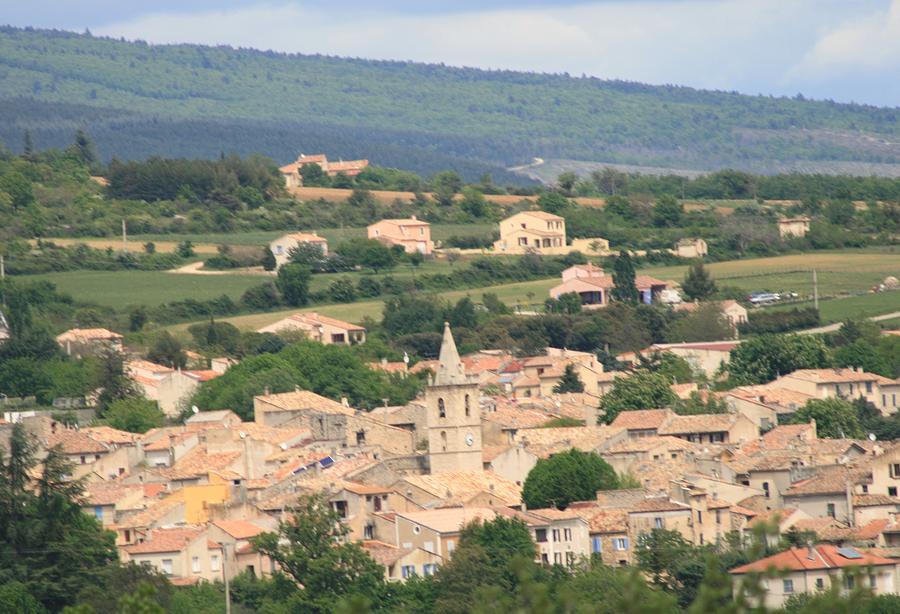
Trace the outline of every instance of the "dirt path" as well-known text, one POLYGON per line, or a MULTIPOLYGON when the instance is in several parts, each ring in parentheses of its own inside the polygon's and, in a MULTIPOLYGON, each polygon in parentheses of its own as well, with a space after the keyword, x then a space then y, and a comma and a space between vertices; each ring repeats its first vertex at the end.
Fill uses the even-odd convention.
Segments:
POLYGON ((200 261, 187 264, 178 268, 166 271, 167 273, 178 274, 207 275, 263 275, 270 276, 273 274, 263 270, 262 267, 253 267, 237 269, 223 270, 207 270, 203 269, 204 262, 200 261))
MULTIPOLYGON (((839 330, 843 323, 839 322, 798 332, 801 334, 816 334, 832 332, 839 330)), ((868 317, 867 320, 874 322, 878 322, 891 319, 900 318, 900 311, 868 317)))

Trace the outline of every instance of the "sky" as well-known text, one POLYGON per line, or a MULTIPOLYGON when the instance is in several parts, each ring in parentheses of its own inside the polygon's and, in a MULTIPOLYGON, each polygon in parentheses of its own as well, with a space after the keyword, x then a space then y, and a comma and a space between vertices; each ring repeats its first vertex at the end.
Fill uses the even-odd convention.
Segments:
POLYGON ((540 0, 400 0, 389 2, 350 0, 155 0, 0 0, 0 22, 12 25, 57 28, 162 43, 224 44, 268 50, 443 63, 450 65, 560 73, 661 84, 675 84, 756 94, 792 95, 900 107, 900 0, 540 0))

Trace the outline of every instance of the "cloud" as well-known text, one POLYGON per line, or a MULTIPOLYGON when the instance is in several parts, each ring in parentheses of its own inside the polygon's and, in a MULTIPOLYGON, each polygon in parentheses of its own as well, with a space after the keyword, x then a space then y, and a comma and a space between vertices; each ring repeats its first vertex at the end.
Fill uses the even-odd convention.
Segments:
MULTIPOLYGON (((802 65, 802 58, 840 56, 841 45, 855 51, 860 39, 837 34, 858 14, 875 15, 884 8, 885 0, 611 0, 582 3, 570 3, 475 9, 470 2, 459 8, 427 13, 334 4, 287 2, 249 5, 213 10, 159 12, 122 20, 94 29, 95 34, 138 38, 157 43, 187 42, 230 45, 282 51, 444 63, 452 65, 581 74, 654 83, 672 83, 756 93, 794 94, 819 64, 802 65)), ((877 26, 877 17, 857 23, 877 26)), ((837 91, 827 94, 836 99, 849 98, 837 91)), ((865 100, 865 88, 852 93, 865 100)))
POLYGON ((887 10, 879 10, 864 16, 849 20, 835 29, 824 34, 799 63, 793 72, 821 78, 828 76, 834 71, 851 72, 860 70, 869 72, 900 68, 900 0, 893 0, 887 10))

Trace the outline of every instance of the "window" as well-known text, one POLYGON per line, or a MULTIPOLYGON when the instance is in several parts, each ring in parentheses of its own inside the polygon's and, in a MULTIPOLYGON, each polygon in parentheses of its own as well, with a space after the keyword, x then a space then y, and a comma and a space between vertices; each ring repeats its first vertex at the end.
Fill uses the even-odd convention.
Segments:
POLYGON ((826 507, 826 513, 828 517, 835 518, 836 511, 835 510, 835 504, 831 503, 828 503, 826 507))
POLYGON ((528 241, 526 237, 520 237, 518 240, 518 245, 522 246, 526 246, 528 245, 528 241))
POLYGON ((553 529, 552 532, 552 536, 553 542, 559 542, 560 540, 560 533, 559 529, 553 529))
POLYGON ((868 382, 866 382, 866 391, 867 393, 871 393, 873 388, 872 386, 872 382, 870 381, 868 382))
POLYGON ((601 537, 597 536, 593 536, 591 542, 591 553, 602 553, 602 542, 601 537))
POLYGON ((877 586, 877 580, 876 575, 872 574, 869 574, 869 584, 870 588, 875 589, 877 586))
POLYGON ((433 541, 425 541, 423 545, 423 549, 429 552, 434 552, 435 550, 433 541))
POLYGON ((702 511, 698 510, 697 513, 697 518, 698 524, 702 524, 703 520, 702 511))
POLYGON ((898 496, 897 495, 897 487, 888 487, 888 495, 894 497, 898 496))
POLYGON ((415 575, 415 565, 404 565, 401 569, 401 574, 403 579, 406 579, 410 577, 415 575))
POLYGON ((345 343, 345 335, 342 333, 335 333, 331 335, 331 339, 333 344, 341 344, 345 343))
POLYGON ((452 554, 452 553, 455 549, 455 541, 453 540, 449 540, 446 542, 447 550, 448 554, 452 554))
POLYGON ((845 588, 849 590, 852 590, 855 586, 855 577, 850 575, 846 576, 845 576, 844 580, 845 588))
POLYGON ((382 499, 380 496, 376 495, 374 498, 373 503, 373 508, 375 512, 380 512, 382 509, 382 499))
POLYGON ((191 565, 192 573, 200 573, 201 569, 200 564, 200 560, 198 556, 193 556, 191 560, 191 565))
POLYGON ((547 529, 535 529, 535 540, 539 543, 543 543, 547 542, 547 529))
POLYGON ((863 484, 862 486, 861 484, 862 493, 864 494, 868 494, 868 485, 863 484))
POLYGON ((662 529, 664 526, 663 519, 660 517, 656 517, 654 520, 655 528, 658 529, 662 529))
POLYGON ((564 541, 572 541, 572 530, 569 528, 565 528, 564 531, 564 541))
POLYGON ((783 579, 783 594, 790 594, 794 592, 793 580, 789 579, 783 579))
POLYGON ((886 394, 882 394, 882 404, 883 406, 887 406, 887 399, 886 394))
POLYGON ((94 507, 94 515, 97 520, 101 520, 102 522, 103 516, 103 511, 102 506, 98 506, 100 505, 94 507))
POLYGON ((628 551, 628 538, 615 538, 613 541, 614 549, 618 551, 628 551))
POLYGON ((559 565, 563 564, 562 563, 562 554, 563 553, 557 552, 555 553, 554 554, 554 564, 559 565))
POLYGON ((762 485, 764 492, 766 498, 770 498, 770 494, 769 483, 767 482, 763 482, 762 485))
POLYGON ((80 464, 85 464, 86 462, 86 457, 83 455, 81 455, 80 458, 80 464))
POLYGON ((356 432, 356 441, 357 445, 364 445, 366 441, 365 433, 364 429, 356 432))
POLYGON ((717 525, 721 525, 721 510, 717 509, 716 512, 716 523, 717 525))
POLYGON ((815 584, 816 589, 819 590, 824 590, 825 586, 823 578, 817 578, 815 584))
POLYGON ((573 552, 566 552, 565 555, 566 561, 566 565, 570 567, 574 566, 575 560, 575 553, 573 552))
POLYGON ((426 577, 427 576, 433 575, 436 570, 436 565, 432 564, 424 564, 423 567, 423 573, 426 577))
POLYGON ((464 398, 465 417, 466 416, 470 416, 470 397, 467 393, 464 398))
POLYGON ((541 556, 541 562, 545 565, 549 565, 549 558, 547 553, 542 553, 541 556))
POLYGON ((348 507, 346 501, 336 501, 332 504, 334 509, 338 514, 342 518, 347 518, 348 512, 348 507))
POLYGON ((442 451, 446 451, 447 449, 447 435, 445 431, 441 431, 440 435, 441 441, 442 451))
POLYGON ((220 556, 217 554, 213 554, 210 559, 211 567, 211 571, 220 571, 220 556))
POLYGON ((172 559, 162 559, 161 562, 161 571, 167 575, 172 575, 173 571, 173 563, 172 559))
POLYGON ((369 540, 374 539, 374 525, 368 524, 364 528, 364 538, 369 540))
POLYGON ((900 463, 892 463, 890 466, 890 477, 895 478, 900 478, 900 463))
POLYGON ((439 418, 445 418, 446 416, 446 412, 445 403, 443 399, 444 398, 439 398, 438 401, 438 410, 439 418))

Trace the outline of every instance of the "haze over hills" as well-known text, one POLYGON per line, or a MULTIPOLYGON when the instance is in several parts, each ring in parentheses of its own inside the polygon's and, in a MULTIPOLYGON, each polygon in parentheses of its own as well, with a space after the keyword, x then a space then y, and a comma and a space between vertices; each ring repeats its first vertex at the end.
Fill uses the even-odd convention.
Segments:
POLYGON ((426 174, 453 167, 469 178, 489 171, 501 183, 524 179, 504 169, 529 163, 535 158, 578 161, 587 170, 592 162, 697 170, 730 167, 765 173, 791 170, 900 175, 900 110, 793 98, 779 98, 556 75, 454 68, 438 65, 285 54, 194 45, 155 46, 64 32, 5 27, 0 31, 0 137, 11 149, 20 150, 24 130, 30 130, 38 147, 68 145, 76 128, 87 127, 104 157, 143 158, 151 155, 213 157, 221 152, 262 153, 285 163, 301 152, 326 151, 330 157, 366 157, 378 164, 401 167, 426 174))

